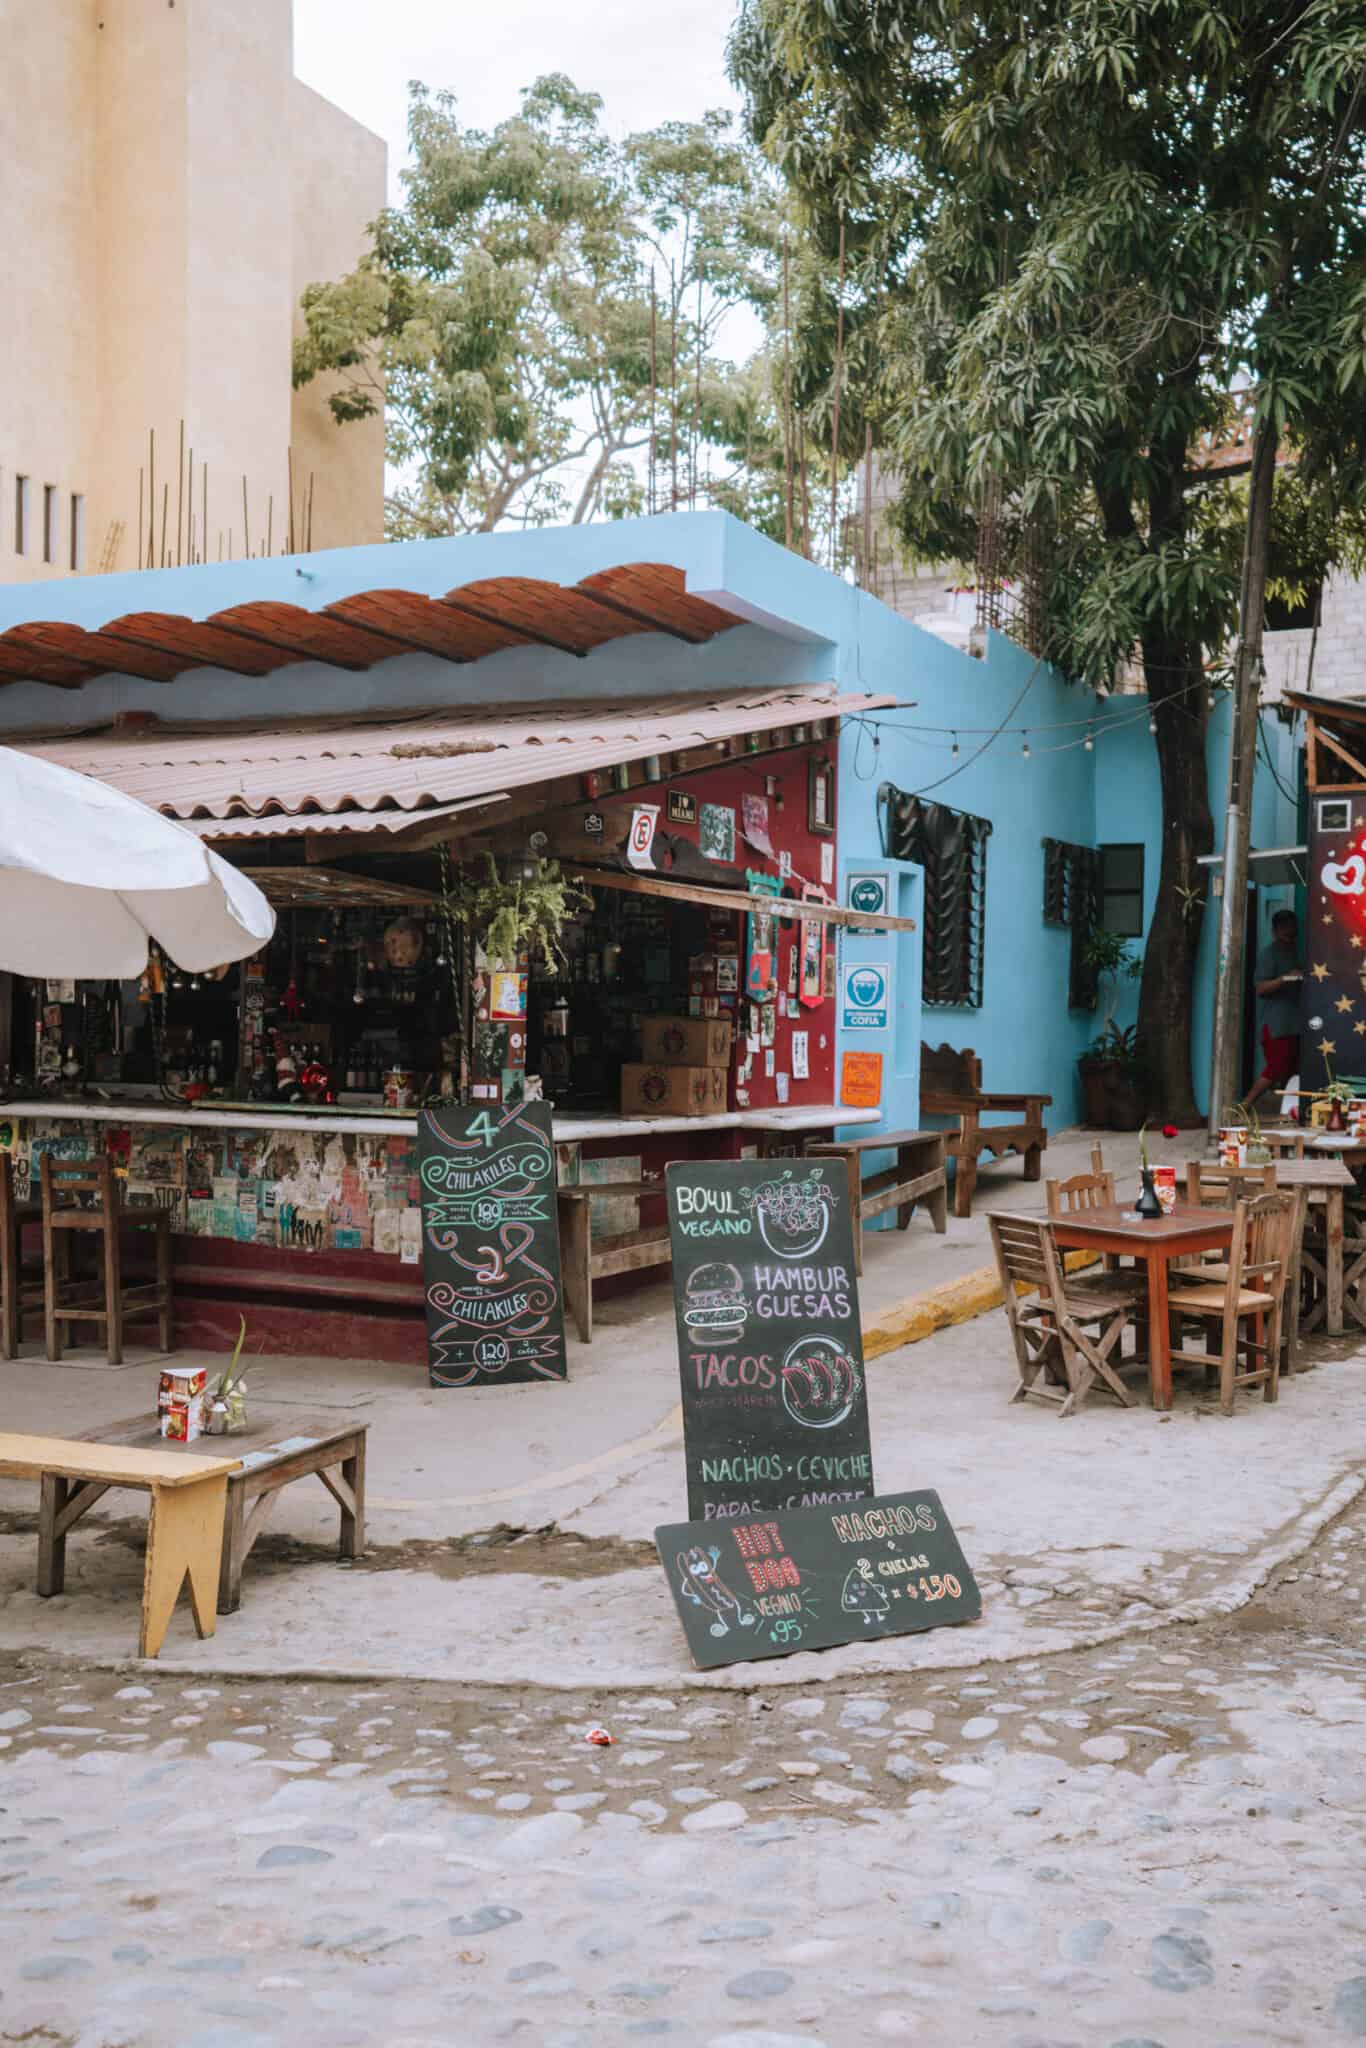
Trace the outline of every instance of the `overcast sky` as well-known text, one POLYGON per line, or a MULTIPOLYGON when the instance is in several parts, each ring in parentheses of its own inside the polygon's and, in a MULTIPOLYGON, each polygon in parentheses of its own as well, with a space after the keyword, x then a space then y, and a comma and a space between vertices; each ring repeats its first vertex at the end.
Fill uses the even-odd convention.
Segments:
POLYGON ((471 125, 490 126, 516 110, 519 90, 543 73, 558 70, 603 97, 607 127, 619 135, 670 119, 694 119, 711 107, 739 104, 724 71, 724 48, 738 0, 295 0, 295 68, 300 78, 387 139, 392 183, 405 155, 407 86, 412 79, 457 93, 462 118, 471 125))

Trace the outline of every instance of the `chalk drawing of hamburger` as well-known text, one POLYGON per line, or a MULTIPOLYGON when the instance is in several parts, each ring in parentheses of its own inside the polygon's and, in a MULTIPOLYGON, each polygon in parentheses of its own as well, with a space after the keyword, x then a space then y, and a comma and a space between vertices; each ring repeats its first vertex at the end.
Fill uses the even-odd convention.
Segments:
POLYGON ((695 1268, 688 1278, 683 1317, 686 1327, 697 1336, 711 1340, 725 1340, 738 1337, 744 1328, 748 1307, 739 1270, 727 1262, 712 1262, 695 1268))

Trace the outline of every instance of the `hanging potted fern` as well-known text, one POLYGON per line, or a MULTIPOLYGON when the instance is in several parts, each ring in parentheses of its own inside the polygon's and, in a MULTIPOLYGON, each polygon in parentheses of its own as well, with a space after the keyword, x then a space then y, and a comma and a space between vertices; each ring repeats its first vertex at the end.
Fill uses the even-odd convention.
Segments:
POLYGON ((460 870, 449 892, 450 915, 463 922, 473 940, 489 959, 515 963, 524 952, 540 948, 557 970, 566 965, 558 938, 565 922, 592 903, 586 892, 565 880, 558 861, 514 862, 508 875, 501 874, 492 854, 486 854, 479 870, 460 870))

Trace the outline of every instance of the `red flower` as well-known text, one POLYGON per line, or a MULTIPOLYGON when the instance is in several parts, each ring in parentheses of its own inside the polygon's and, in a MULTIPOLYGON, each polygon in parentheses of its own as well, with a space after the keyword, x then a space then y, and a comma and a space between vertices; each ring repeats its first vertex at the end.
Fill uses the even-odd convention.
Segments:
POLYGON ((1170 1124, 1162 1126, 1162 1134, 1165 1139, 1171 1140, 1177 1138, 1179 1134, 1178 1126, 1170 1124))

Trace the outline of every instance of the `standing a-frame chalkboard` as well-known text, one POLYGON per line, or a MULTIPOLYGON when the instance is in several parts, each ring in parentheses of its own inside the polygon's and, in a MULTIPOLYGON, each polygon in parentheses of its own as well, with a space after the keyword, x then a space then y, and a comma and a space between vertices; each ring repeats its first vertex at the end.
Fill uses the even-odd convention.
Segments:
POLYGON ((565 1378, 567 1373, 550 1105, 541 1103, 515 1107, 442 1105, 422 1111, 419 1122, 419 1171, 423 1233, 423 1261, 430 1383, 443 1388, 565 1378))
POLYGON ((856 1501, 874 1490, 847 1176, 842 1161, 689 1161, 669 1165, 666 1176, 681 1379, 689 1518, 703 1520, 856 1501))

